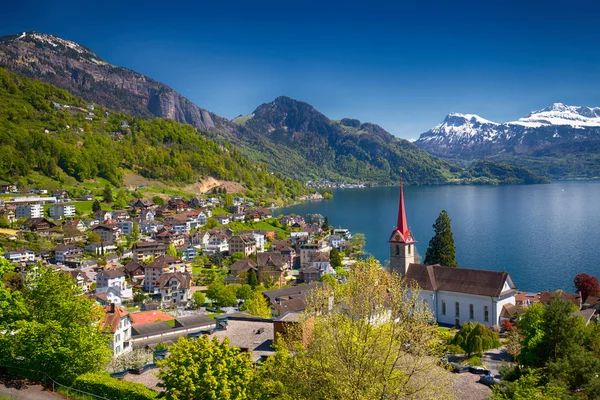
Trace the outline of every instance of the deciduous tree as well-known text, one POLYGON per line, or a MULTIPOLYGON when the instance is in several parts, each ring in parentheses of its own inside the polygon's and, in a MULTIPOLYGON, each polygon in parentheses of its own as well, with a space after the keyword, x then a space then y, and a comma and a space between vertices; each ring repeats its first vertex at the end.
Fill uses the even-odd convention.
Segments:
POLYGON ((574 284, 577 291, 581 292, 582 299, 585 300, 589 296, 596 296, 600 295, 600 284, 598 278, 584 273, 582 273, 577 275, 574 279, 574 284))

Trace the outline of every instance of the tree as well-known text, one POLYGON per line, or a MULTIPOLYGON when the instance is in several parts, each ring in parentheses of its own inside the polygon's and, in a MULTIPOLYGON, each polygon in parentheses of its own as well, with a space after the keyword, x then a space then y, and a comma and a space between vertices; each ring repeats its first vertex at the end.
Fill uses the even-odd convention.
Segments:
POLYGON ((123 190, 119 190, 117 194, 115 202, 113 205, 113 209, 116 209, 121 210, 127 207, 127 195, 125 191, 123 190))
POLYGON ((327 215, 326 215, 323 223, 322 228, 324 231, 328 231, 330 228, 329 219, 327 215))
POLYGON ((197 307, 201 307, 206 301, 206 297, 204 293, 198 290, 193 294, 193 299, 196 306, 197 307))
POLYGON ((248 271, 247 280, 248 284, 254 289, 257 285, 258 287, 258 278, 257 273, 255 269, 251 269, 248 271))
POLYGON ((159 196, 153 196, 151 200, 152 200, 153 203, 159 206, 161 206, 165 205, 165 202, 163 198, 159 196))
POLYGON ((268 302, 262 292, 258 291, 254 291, 251 298, 245 301, 242 307, 244 310, 253 315, 264 318, 271 318, 271 311, 268 302))
POLYGON ((112 203, 113 201, 113 197, 112 190, 109 185, 106 185, 103 191, 103 201, 106 203, 112 203))
POLYGON ((451 229, 451 221, 445 209, 442 211, 433 226, 435 233, 429 243, 429 246, 426 253, 425 262, 427 265, 438 264, 450 267, 458 267, 458 264, 455 259, 455 248, 452 230, 451 229))
POLYGON ((436 363, 443 352, 436 335, 437 327, 429 323, 433 317, 432 313, 419 299, 419 290, 415 287, 410 287, 398 277, 390 274, 382 268, 378 262, 372 258, 357 263, 351 268, 346 285, 335 286, 323 285, 313 290, 307 297, 306 313, 297 324, 296 330, 291 330, 276 341, 276 354, 267 361, 260 370, 262 380, 273 398, 298 399, 355 399, 448 398, 446 375, 436 363))
POLYGON ((94 243, 96 243, 101 242, 101 238, 99 234, 95 232, 91 232, 88 234, 88 238, 89 242, 94 243))
POLYGON ((324 274, 320 277, 319 282, 325 283, 331 286, 335 286, 337 284, 337 280, 336 279, 333 275, 329 274, 324 274))
POLYGON ((133 240, 138 240, 140 237, 140 231, 139 224, 136 222, 134 222, 133 225, 132 232, 131 236, 133 240))
POLYGON ((330 252, 330 263, 331 265, 334 269, 342 266, 342 262, 340 253, 338 249, 337 248, 333 248, 330 252))
POLYGON ((350 241, 352 246, 353 252, 360 253, 362 253, 364 248, 366 245, 366 238, 364 234, 360 233, 355 233, 350 241))
POLYGON ((579 273, 574 279, 574 284, 577 291, 581 292, 582 300, 585 301, 588 296, 596 296, 600 295, 600 284, 598 278, 584 273, 579 273))
POLYGON ((236 296, 238 299, 247 300, 251 298, 252 298, 253 292, 253 288, 248 284, 244 284, 240 285, 236 285, 235 287, 236 291, 236 296))
POLYGON ((225 286, 221 281, 217 281, 210 284, 207 289, 206 294, 210 299, 214 300, 214 303, 220 306, 226 307, 230 307, 236 305, 237 301, 236 290, 234 286, 225 286))
POLYGON ((227 207, 232 206, 233 206, 234 202, 233 195, 231 194, 226 194, 225 197, 225 204, 227 207))
POLYGON ((463 324, 459 332, 457 332, 452 342, 452 343, 461 347, 468 357, 474 354, 481 357, 483 355, 483 351, 498 347, 501 345, 498 334, 480 323, 474 323, 468 322, 463 324))
POLYGON ((173 243, 169 244, 165 252, 167 256, 168 255, 173 257, 177 257, 177 250, 173 243))
MULTIPOLYGON (((0 312, 0 325, 4 324, 14 335, 0 335, 0 365, 14 365, 17 359, 20 367, 31 370, 43 371, 53 378, 69 384, 77 376, 87 372, 100 371, 110 359, 111 352, 108 346, 109 337, 104 334, 99 323, 103 316, 103 311, 93 300, 81 295, 80 290, 68 274, 55 272, 48 268, 41 268, 39 274, 32 283, 23 298, 27 306, 25 311, 19 320, 7 321, 5 314, 0 312)), ((10 297, 19 296, 17 292, 12 292, 10 297)))
POLYGON ((508 331, 507 335, 506 352, 511 356, 513 360, 517 359, 521 351, 522 347, 523 336, 518 328, 514 327, 508 331))
POLYGON ((99 200, 97 199, 95 199, 92 204, 92 211, 95 213, 101 210, 101 204, 99 200))
POLYGON ((231 262, 232 264, 237 261, 240 260, 244 259, 245 256, 244 253, 240 252, 234 252, 231 256, 231 262))
POLYGON ((14 271, 11 271, 4 274, 2 278, 2 282, 4 283, 5 287, 13 291, 22 291, 25 287, 25 283, 23 279, 20 274, 14 271))
POLYGON ((160 368, 159 377, 161 381, 160 386, 165 389, 165 397, 169 400, 203 399, 212 400, 254 399, 259 396, 251 393, 255 376, 254 367, 250 353, 243 353, 236 347, 231 347, 227 338, 221 343, 216 336, 210 340, 208 336, 204 335, 197 339, 181 338, 169 349, 170 355, 158 363, 160 368))

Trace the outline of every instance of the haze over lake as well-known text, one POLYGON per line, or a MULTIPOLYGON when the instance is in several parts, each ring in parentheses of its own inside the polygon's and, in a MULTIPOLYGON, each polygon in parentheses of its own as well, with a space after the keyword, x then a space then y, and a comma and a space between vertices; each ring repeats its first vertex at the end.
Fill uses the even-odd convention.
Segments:
MULTIPOLYGON (((446 209, 451 217, 459 267, 509 271, 520 290, 535 291, 562 289, 573 292, 573 277, 582 271, 600 277, 600 182, 560 182, 546 185, 500 186, 446 186, 404 187, 408 223, 417 241, 417 250, 424 257, 429 241, 433 234, 432 226, 441 209, 446 209)), ((330 223, 336 227, 341 226, 366 235, 366 250, 383 263, 389 259, 388 240, 396 221, 399 195, 398 187, 380 187, 376 188, 335 190, 333 200, 309 202, 277 210, 276 214, 299 214, 318 213, 329 216, 330 223)))

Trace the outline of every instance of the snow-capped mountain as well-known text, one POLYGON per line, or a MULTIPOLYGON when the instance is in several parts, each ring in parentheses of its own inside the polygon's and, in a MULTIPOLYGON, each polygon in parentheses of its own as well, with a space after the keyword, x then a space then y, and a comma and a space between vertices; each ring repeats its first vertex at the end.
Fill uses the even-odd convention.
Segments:
POLYGON ((493 122, 472 114, 449 114, 444 121, 425 133, 421 134, 415 144, 435 155, 467 159, 480 158, 501 153, 520 154, 530 154, 536 151, 567 142, 590 140, 600 140, 600 107, 568 106, 561 103, 556 103, 548 107, 531 113, 527 116, 515 121, 500 123, 493 122))

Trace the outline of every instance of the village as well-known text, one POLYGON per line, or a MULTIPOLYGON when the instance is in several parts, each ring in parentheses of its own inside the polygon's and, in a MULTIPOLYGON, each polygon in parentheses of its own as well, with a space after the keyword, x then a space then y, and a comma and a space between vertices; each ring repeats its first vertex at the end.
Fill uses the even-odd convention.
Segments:
MULTIPOLYGON (((108 367, 113 377, 143 384, 152 389, 158 389, 158 379, 152 370, 179 338, 215 337, 250 354, 257 365, 276 353, 273 344, 279 334, 284 334, 302 318, 310 293, 325 282, 344 283, 350 266, 362 257, 365 236, 331 226, 327 218, 318 214, 273 216, 273 209, 256 205, 242 197, 207 195, 188 198, 172 197, 160 205, 147 198, 132 198, 124 209, 100 209, 88 215, 77 213, 68 192, 59 190, 52 193, 41 191, 6 197, 0 215, 16 228, 9 240, 3 242, 5 259, 17 265, 16 270, 26 283, 44 267, 69 276, 81 291, 105 310, 102 325, 109 338, 113 361, 108 367), (25 245, 44 242, 44 248, 25 245)), ((420 301, 427 306, 440 329, 455 329, 467 324, 479 323, 505 336, 521 313, 534 303, 548 303, 556 294, 574 306, 574 313, 589 323, 597 319, 600 308, 600 298, 579 293, 529 292, 519 290, 509 273, 421 264, 415 248, 415 239, 408 226, 401 187, 397 224, 389 239, 390 252, 389 271, 418 284, 420 301)), ((486 373, 479 382, 491 386, 500 382, 499 363, 490 358, 486 373)), ((15 194, 15 185, 5 185, 0 188, 6 195, 15 194)), ((471 371, 467 367, 451 362, 455 372, 471 371)), ((84 196, 83 201, 94 200, 93 196, 84 196)))

